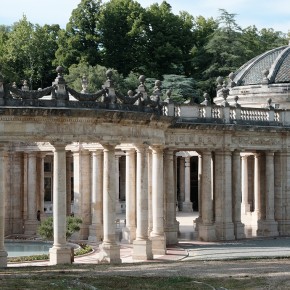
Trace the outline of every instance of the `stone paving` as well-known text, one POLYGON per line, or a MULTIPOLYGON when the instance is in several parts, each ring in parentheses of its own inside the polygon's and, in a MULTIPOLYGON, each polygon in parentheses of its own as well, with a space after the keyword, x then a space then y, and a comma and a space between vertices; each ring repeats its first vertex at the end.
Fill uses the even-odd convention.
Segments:
MULTIPOLYGON (((219 242, 203 242, 196 240, 193 220, 197 217, 196 213, 187 214, 185 213, 177 213, 177 219, 180 223, 180 228, 179 243, 176 245, 168 246, 166 255, 155 255, 153 260, 149 262, 154 262, 200 260, 212 260, 235 259, 277 257, 290 257, 290 237, 268 238, 254 238, 235 241, 219 242)), ((98 263, 98 257, 99 253, 98 249, 98 245, 93 245, 95 250, 94 253, 80 257, 75 257, 74 264, 94 264, 98 263)), ((132 258, 132 245, 121 243, 121 255, 122 263, 130 263, 135 262, 132 258)), ((49 265, 49 261, 44 261, 40 262, 18 263, 9 263, 7 267, 30 266, 40 266, 49 265)), ((119 215, 120 224, 117 227, 117 231, 121 231, 123 225, 122 224, 123 216, 119 215)))

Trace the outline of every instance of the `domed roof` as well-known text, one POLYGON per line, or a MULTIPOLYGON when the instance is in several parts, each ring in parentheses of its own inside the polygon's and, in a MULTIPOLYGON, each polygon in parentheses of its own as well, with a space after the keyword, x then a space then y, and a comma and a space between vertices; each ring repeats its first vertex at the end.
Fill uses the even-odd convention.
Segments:
MULTIPOLYGON (((227 102, 231 105, 236 105, 237 103, 243 107, 252 107, 261 108, 269 105, 267 101, 271 101, 275 108, 286 109, 290 109, 290 45, 286 45, 268 51, 252 59, 238 69, 236 72, 229 75, 228 91, 227 102)), ((216 97, 214 99, 214 103, 218 105, 222 105, 224 101, 222 86, 223 79, 220 76, 217 80, 218 84, 216 97)))
POLYGON ((245 64, 236 71, 235 76, 233 80, 237 86, 245 86, 250 85, 261 84, 263 80, 267 77, 269 84, 280 83, 290 83, 290 45, 276 48, 266 52, 252 59, 245 64))

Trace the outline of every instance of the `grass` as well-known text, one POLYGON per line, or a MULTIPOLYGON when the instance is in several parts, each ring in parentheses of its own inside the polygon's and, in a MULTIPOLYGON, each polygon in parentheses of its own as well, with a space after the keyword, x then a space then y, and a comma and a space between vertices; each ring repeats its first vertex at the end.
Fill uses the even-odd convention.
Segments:
MULTIPOLYGON (((207 278, 195 277, 173 276, 147 276, 145 271, 141 276, 134 276, 134 272, 129 271, 127 275, 121 274, 117 275, 110 271, 110 265, 57 265, 59 266, 41 267, 31 267, 7 268, 0 270, 0 285, 1 290, 8 289, 23 289, 30 290, 39 289, 43 290, 60 289, 99 289, 139 289, 178 290, 195 289, 199 290, 218 289, 233 289, 237 290, 241 289, 245 290, 250 289, 268 289, 267 280, 264 279, 245 276, 241 278, 228 277, 224 278, 207 278)), ((126 265, 123 265, 119 268, 126 271, 126 265)), ((286 287, 282 288, 281 282, 278 289, 290 289, 286 287)))

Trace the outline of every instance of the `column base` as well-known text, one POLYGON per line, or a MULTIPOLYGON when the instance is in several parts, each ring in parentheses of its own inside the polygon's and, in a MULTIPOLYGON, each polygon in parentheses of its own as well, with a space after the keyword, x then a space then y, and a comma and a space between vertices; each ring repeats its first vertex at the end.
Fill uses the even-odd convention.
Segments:
POLYGON ((259 236, 272 237, 277 236, 279 235, 278 228, 278 224, 276 221, 272 220, 259 220, 258 222, 257 235, 259 236))
POLYGON ((27 235, 36 235, 37 233, 37 229, 40 223, 38 222, 40 221, 34 220, 26 220, 24 226, 25 224, 24 229, 24 234, 27 235))
POLYGON ((234 228, 235 238, 238 239, 242 239, 246 237, 245 232, 245 227, 243 223, 239 222, 235 223, 234 224, 234 228))
POLYGON ((202 241, 210 242, 212 241, 216 241, 216 237, 215 226, 212 224, 206 224, 200 223, 198 227, 198 239, 202 241))
POLYGON ((6 268, 7 266, 7 252, 5 250, 1 250, 0 253, 0 268, 6 268))
POLYGON ((164 233, 163 235, 154 235, 150 237, 150 239, 152 243, 152 249, 153 255, 165 255, 166 253, 166 241, 164 233))
POLYGON ((234 231, 234 227, 233 223, 215 223, 216 233, 216 238, 219 240, 224 240, 222 241, 230 240, 234 240, 235 238, 234 231))
POLYGON ((133 260, 152 260, 153 258, 152 246, 152 242, 151 241, 147 239, 148 240, 134 240, 133 243, 133 256, 132 254, 133 260))
POLYGON ((136 238, 136 227, 126 227, 122 228, 122 238, 121 242, 123 243, 127 243, 132 244, 133 242, 136 238))
POLYGON ((102 226, 97 224, 93 224, 89 226, 89 234, 88 241, 93 243, 97 243, 102 241, 103 237, 102 236, 102 226))
POLYGON ((290 221, 288 220, 279 220, 278 223, 278 230, 280 235, 290 235, 290 221))
POLYGON ((57 247, 53 246, 53 247, 49 249, 50 264, 52 265, 65 264, 71 264, 73 259, 72 255, 72 251, 71 247, 66 246, 64 247, 57 247))
POLYGON ((193 212, 192 203, 193 202, 183 202, 182 205, 182 212, 193 212))
POLYGON ((103 242, 100 246, 99 261, 99 263, 118 264, 119 264, 122 262, 120 256, 120 246, 116 244, 112 244, 106 243, 103 242))
POLYGON ((165 231, 164 229, 166 240, 166 245, 173 245, 178 243, 178 236, 179 226, 179 222, 177 222, 174 225, 165 227, 165 231))

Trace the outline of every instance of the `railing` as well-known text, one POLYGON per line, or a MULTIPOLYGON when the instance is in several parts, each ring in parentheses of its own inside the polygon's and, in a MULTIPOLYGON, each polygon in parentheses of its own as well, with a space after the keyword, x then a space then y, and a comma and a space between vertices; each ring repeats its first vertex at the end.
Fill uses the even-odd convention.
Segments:
POLYGON ((174 116, 178 118, 180 122, 199 122, 235 124, 262 125, 266 126, 270 125, 273 126, 290 125, 290 111, 286 110, 282 110, 271 108, 272 109, 264 108, 257 108, 225 107, 213 105, 209 106, 204 106, 196 104, 190 105, 184 105, 164 104, 162 105, 167 108, 163 111, 166 116, 174 116), (170 114, 169 112, 174 112, 174 114, 170 114))
POLYGON ((117 92, 112 85, 111 74, 109 70, 107 73, 107 80, 100 91, 93 94, 86 93, 85 89, 80 93, 75 91, 67 86, 62 76, 61 70, 59 70, 58 75, 51 87, 45 89, 34 91, 29 91, 27 86, 19 89, 12 85, 6 85, 6 87, 0 79, 0 115, 2 112, 1 108, 9 107, 68 108, 79 108, 122 111, 136 111, 166 116, 175 118, 177 122, 196 123, 211 123, 234 124, 248 125, 271 126, 290 126, 290 111, 275 109, 269 105, 268 108, 261 109, 255 108, 242 108, 237 104, 231 107, 226 102, 224 106, 208 105, 209 102, 198 104, 174 104, 170 99, 169 93, 165 101, 161 101, 160 96, 161 95, 160 82, 156 80, 154 91, 151 96, 147 96, 144 84, 144 78, 140 77, 140 84, 135 94, 131 91, 125 96, 117 92))

